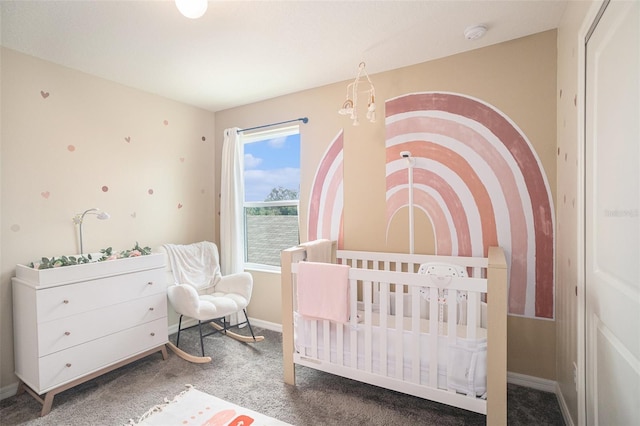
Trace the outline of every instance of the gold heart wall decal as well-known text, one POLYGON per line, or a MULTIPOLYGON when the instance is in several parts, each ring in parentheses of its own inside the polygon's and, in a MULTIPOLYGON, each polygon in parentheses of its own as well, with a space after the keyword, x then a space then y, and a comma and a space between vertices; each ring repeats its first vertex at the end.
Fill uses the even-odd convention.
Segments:
POLYGON ((124 138, 127 143, 130 143, 131 139, 128 135, 127 137, 124 138))
POLYGON ((41 196, 46 199, 48 199, 50 195, 50 192, 48 191, 43 191, 45 192, 41 192, 41 196))
POLYGON ((40 93, 43 99, 44 99, 48 98, 50 94, 49 92, 41 91, 40 93))

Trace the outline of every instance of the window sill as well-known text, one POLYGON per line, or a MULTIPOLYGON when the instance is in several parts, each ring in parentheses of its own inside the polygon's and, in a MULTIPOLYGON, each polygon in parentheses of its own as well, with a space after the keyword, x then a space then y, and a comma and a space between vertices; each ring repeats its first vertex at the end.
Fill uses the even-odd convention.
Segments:
POLYGON ((255 271, 253 272, 261 272, 279 274, 281 273, 281 268, 278 266, 274 266, 261 264, 251 263, 244 263, 244 270, 247 272, 255 271))

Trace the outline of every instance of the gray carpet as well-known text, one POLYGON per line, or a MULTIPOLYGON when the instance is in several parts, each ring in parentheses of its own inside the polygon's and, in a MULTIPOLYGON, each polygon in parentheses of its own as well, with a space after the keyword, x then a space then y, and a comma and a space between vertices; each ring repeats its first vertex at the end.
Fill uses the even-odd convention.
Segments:
MULTIPOLYGON (((166 361, 157 353, 59 394, 55 397, 51 413, 44 417, 38 417, 42 406, 26 393, 0 401, 0 424, 5 425, 125 425, 132 419, 136 420, 151 407, 180 393, 187 383, 204 392, 294 425, 396 425, 405 424, 428 425, 485 425, 485 416, 353 381, 303 367, 296 367, 297 387, 283 384, 281 333, 260 329, 254 329, 266 339, 256 344, 243 344, 225 336, 217 335, 205 338, 206 353, 214 358, 209 364, 194 364, 186 362, 170 351, 166 361)), ((514 385, 508 385, 508 424, 513 425, 564 425, 563 419, 555 395, 514 385)), ((181 336, 180 346, 190 353, 199 354, 199 341, 196 328, 181 336)))

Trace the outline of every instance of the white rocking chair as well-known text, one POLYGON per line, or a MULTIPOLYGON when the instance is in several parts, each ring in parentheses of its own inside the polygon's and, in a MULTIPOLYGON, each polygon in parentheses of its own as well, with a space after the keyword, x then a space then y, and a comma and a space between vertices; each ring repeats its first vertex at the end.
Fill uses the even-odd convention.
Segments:
POLYGON ((161 246, 160 251, 164 251, 167 257, 168 275, 174 284, 169 286, 167 290, 169 300, 175 311, 180 315, 176 345, 169 343, 169 347, 178 355, 191 362, 210 362, 211 358, 205 356, 203 338, 216 333, 221 333, 245 343, 262 341, 264 337, 254 335, 246 310, 251 298, 253 283, 251 274, 244 272, 222 276, 220 271, 218 250, 215 243, 204 241, 187 245, 168 244, 161 246), (202 356, 198 357, 189 354, 178 348, 181 331, 198 326, 199 330, 202 356), (246 320, 232 325, 225 317, 239 313, 241 310, 246 320), (182 320, 184 316, 195 319, 199 323, 182 329, 182 320), (244 336, 229 330, 244 326, 248 327, 251 336, 244 336), (203 332, 202 323, 209 323, 214 329, 209 332, 203 332))

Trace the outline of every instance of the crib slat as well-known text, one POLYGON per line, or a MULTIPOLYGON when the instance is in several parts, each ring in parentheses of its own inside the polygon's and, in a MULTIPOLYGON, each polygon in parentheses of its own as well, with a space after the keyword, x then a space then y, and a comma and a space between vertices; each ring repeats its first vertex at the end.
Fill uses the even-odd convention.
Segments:
POLYGON ((447 306, 447 311, 448 333, 448 338, 450 345, 451 343, 455 344, 455 340, 457 337, 457 331, 458 305, 457 301, 458 293, 455 289, 448 289, 447 306))
POLYGON ((372 302, 371 304, 372 296, 372 282, 363 282, 363 291, 365 324, 364 345, 365 363, 364 370, 368 372, 372 372, 372 302))
POLYGON ((397 282, 395 285, 395 350, 395 378, 402 380, 404 371, 403 370, 403 331, 404 326, 403 322, 404 314, 404 286, 397 282))
MULTIPOLYGON (((344 327, 347 325, 338 323, 336 325, 336 363, 341 366, 344 365, 344 327)), ((352 311, 352 315, 354 315, 353 313, 352 311)))
POLYGON ((316 320, 310 320, 311 330, 311 352, 310 356, 317 358, 318 356, 318 351, 317 342, 318 338, 317 333, 318 321, 316 320))
POLYGON ((388 303, 390 295, 390 283, 380 283, 380 302, 379 307, 380 329, 379 341, 380 375, 387 376, 387 363, 388 339, 387 341, 388 317, 387 313, 388 311, 388 303))
POLYGON ((415 286, 410 289, 411 299, 411 310, 412 314, 411 319, 412 323, 411 327, 412 331, 412 352, 411 357, 412 361, 411 376, 411 381, 414 383, 419 384, 421 371, 420 366, 420 348, 421 344, 420 327, 420 318, 421 314, 420 309, 421 296, 420 295, 420 287, 415 286))
MULTIPOLYGON (((458 292, 454 289, 449 289, 448 292, 446 304, 447 308, 447 318, 448 326, 447 335, 448 349, 456 345, 457 337, 457 302, 458 292)), ((448 390, 455 392, 455 390, 451 388, 451 383, 452 372, 448 364, 446 370, 448 390)))
POLYGON ((331 336, 330 331, 330 326, 331 322, 328 320, 323 320, 323 359, 328 362, 330 362, 331 346, 330 340, 331 336))
POLYGON ((468 292, 467 307, 467 338, 475 339, 477 336, 477 327, 479 326, 480 308, 480 294, 477 292, 468 292))
MULTIPOLYGON (((352 369, 357 369, 357 355, 358 351, 357 336, 356 330, 357 328, 357 316, 353 314, 350 320, 351 327, 350 332, 350 356, 351 354, 350 365, 352 369)), ((350 289, 350 293, 353 297, 350 297, 350 310, 352 313, 357 312, 357 297, 353 296, 358 294, 357 291, 357 280, 353 279, 349 280, 350 289)))
POLYGON ((438 330, 439 326, 438 305, 438 289, 435 287, 429 287, 430 306, 429 311, 430 312, 429 331, 428 341, 429 343, 429 352, 428 356, 429 362, 429 386, 433 388, 437 388, 438 370, 438 330))

